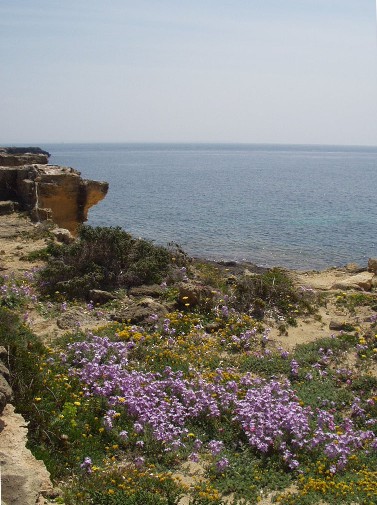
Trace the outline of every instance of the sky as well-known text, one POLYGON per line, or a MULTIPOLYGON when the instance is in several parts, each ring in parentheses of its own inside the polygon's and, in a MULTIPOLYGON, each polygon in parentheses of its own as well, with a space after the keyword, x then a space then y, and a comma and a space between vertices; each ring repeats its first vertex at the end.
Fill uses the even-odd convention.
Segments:
POLYGON ((69 142, 199 142, 377 145, 377 37, 375 0, 56 0, 0 0, 0 145, 69 142))

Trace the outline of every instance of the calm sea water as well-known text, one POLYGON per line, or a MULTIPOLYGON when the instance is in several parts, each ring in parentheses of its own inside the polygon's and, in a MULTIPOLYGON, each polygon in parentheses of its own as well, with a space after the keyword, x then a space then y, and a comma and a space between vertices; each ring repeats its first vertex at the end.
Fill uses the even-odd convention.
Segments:
POLYGON ((215 259, 244 260, 267 266, 277 265, 301 269, 321 268, 343 265, 352 261, 365 265, 369 256, 377 256, 377 148, 312 146, 250 145, 157 144, 48 144, 41 146, 51 152, 50 163, 71 166, 81 171, 84 178, 109 181, 109 195, 89 212, 89 224, 121 227, 135 235, 163 244, 173 241, 179 244, 191 255, 215 259))

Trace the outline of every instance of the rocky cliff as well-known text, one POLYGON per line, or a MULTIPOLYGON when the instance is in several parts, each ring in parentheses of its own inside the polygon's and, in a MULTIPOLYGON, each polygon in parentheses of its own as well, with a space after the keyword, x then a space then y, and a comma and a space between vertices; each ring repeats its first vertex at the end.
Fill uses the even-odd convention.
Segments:
POLYGON ((106 196, 108 189, 108 183, 82 179, 80 173, 72 168, 53 165, 48 165, 48 153, 37 148, 29 149, 33 152, 24 152, 29 148, 0 148, 0 201, 17 202, 21 210, 27 211, 35 222, 50 219, 61 227, 69 230, 74 236, 77 232, 78 226, 87 219, 88 210, 106 196))

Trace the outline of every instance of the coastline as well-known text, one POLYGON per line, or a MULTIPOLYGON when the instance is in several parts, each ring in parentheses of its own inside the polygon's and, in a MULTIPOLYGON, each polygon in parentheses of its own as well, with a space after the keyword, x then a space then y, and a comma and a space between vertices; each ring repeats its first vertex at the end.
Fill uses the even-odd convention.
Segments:
POLYGON ((377 221, 374 192, 376 172, 375 150, 343 148, 332 150, 327 146, 318 146, 314 152, 300 145, 293 149, 288 146, 200 146, 105 144, 77 146, 45 146, 52 154, 52 162, 77 167, 87 178, 108 180, 110 189, 107 198, 90 212, 88 224, 104 226, 118 226, 134 235, 165 245, 172 240, 182 246, 190 255, 212 260, 249 261, 261 266, 273 267, 279 264, 284 268, 305 270, 341 267, 354 260, 364 267, 369 258, 377 255, 373 222, 377 221))

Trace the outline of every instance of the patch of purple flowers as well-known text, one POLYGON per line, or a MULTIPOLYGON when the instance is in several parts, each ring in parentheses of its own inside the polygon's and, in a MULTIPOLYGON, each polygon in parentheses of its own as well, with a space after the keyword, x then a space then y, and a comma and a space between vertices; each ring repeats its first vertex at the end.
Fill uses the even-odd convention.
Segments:
MULTIPOLYGON (((333 414, 321 409, 314 412, 308 407, 304 407, 293 390, 289 381, 253 379, 249 374, 244 375, 237 384, 234 380, 223 380, 222 370, 218 368, 214 382, 205 381, 200 374, 190 369, 190 379, 184 377, 182 371, 174 372, 169 366, 162 373, 153 373, 134 370, 129 364, 127 343, 111 341, 107 338, 90 336, 88 341, 69 344, 67 353, 61 356, 62 362, 71 363, 70 374, 80 380, 83 385, 84 395, 105 398, 109 407, 102 422, 107 430, 118 429, 116 425, 123 412, 132 418, 134 433, 142 434, 147 430, 154 439, 164 444, 166 450, 176 450, 183 446, 184 440, 188 432, 187 425, 198 419, 221 419, 222 415, 228 417, 234 425, 243 431, 251 447, 264 454, 274 451, 280 453, 283 459, 291 469, 299 468, 300 452, 321 450, 332 463, 332 468, 339 470, 343 469, 350 456, 358 450, 377 450, 376 436, 370 431, 356 430, 351 419, 345 419, 340 427, 336 425, 333 414)), ((212 440, 206 445, 213 456, 218 456, 224 448, 222 440, 212 440)), ((357 399, 352 406, 352 415, 358 419, 365 414, 357 399)), ((197 460, 199 452, 202 448, 202 442, 196 438, 190 459, 197 460)), ((218 471, 222 471, 228 463, 225 457, 217 462, 218 471)), ((121 430, 119 435, 124 441, 129 437, 127 432, 121 430)), ((291 365, 294 374, 296 366, 292 360, 291 365)), ((142 444, 138 444, 139 449, 143 450, 142 444)))

